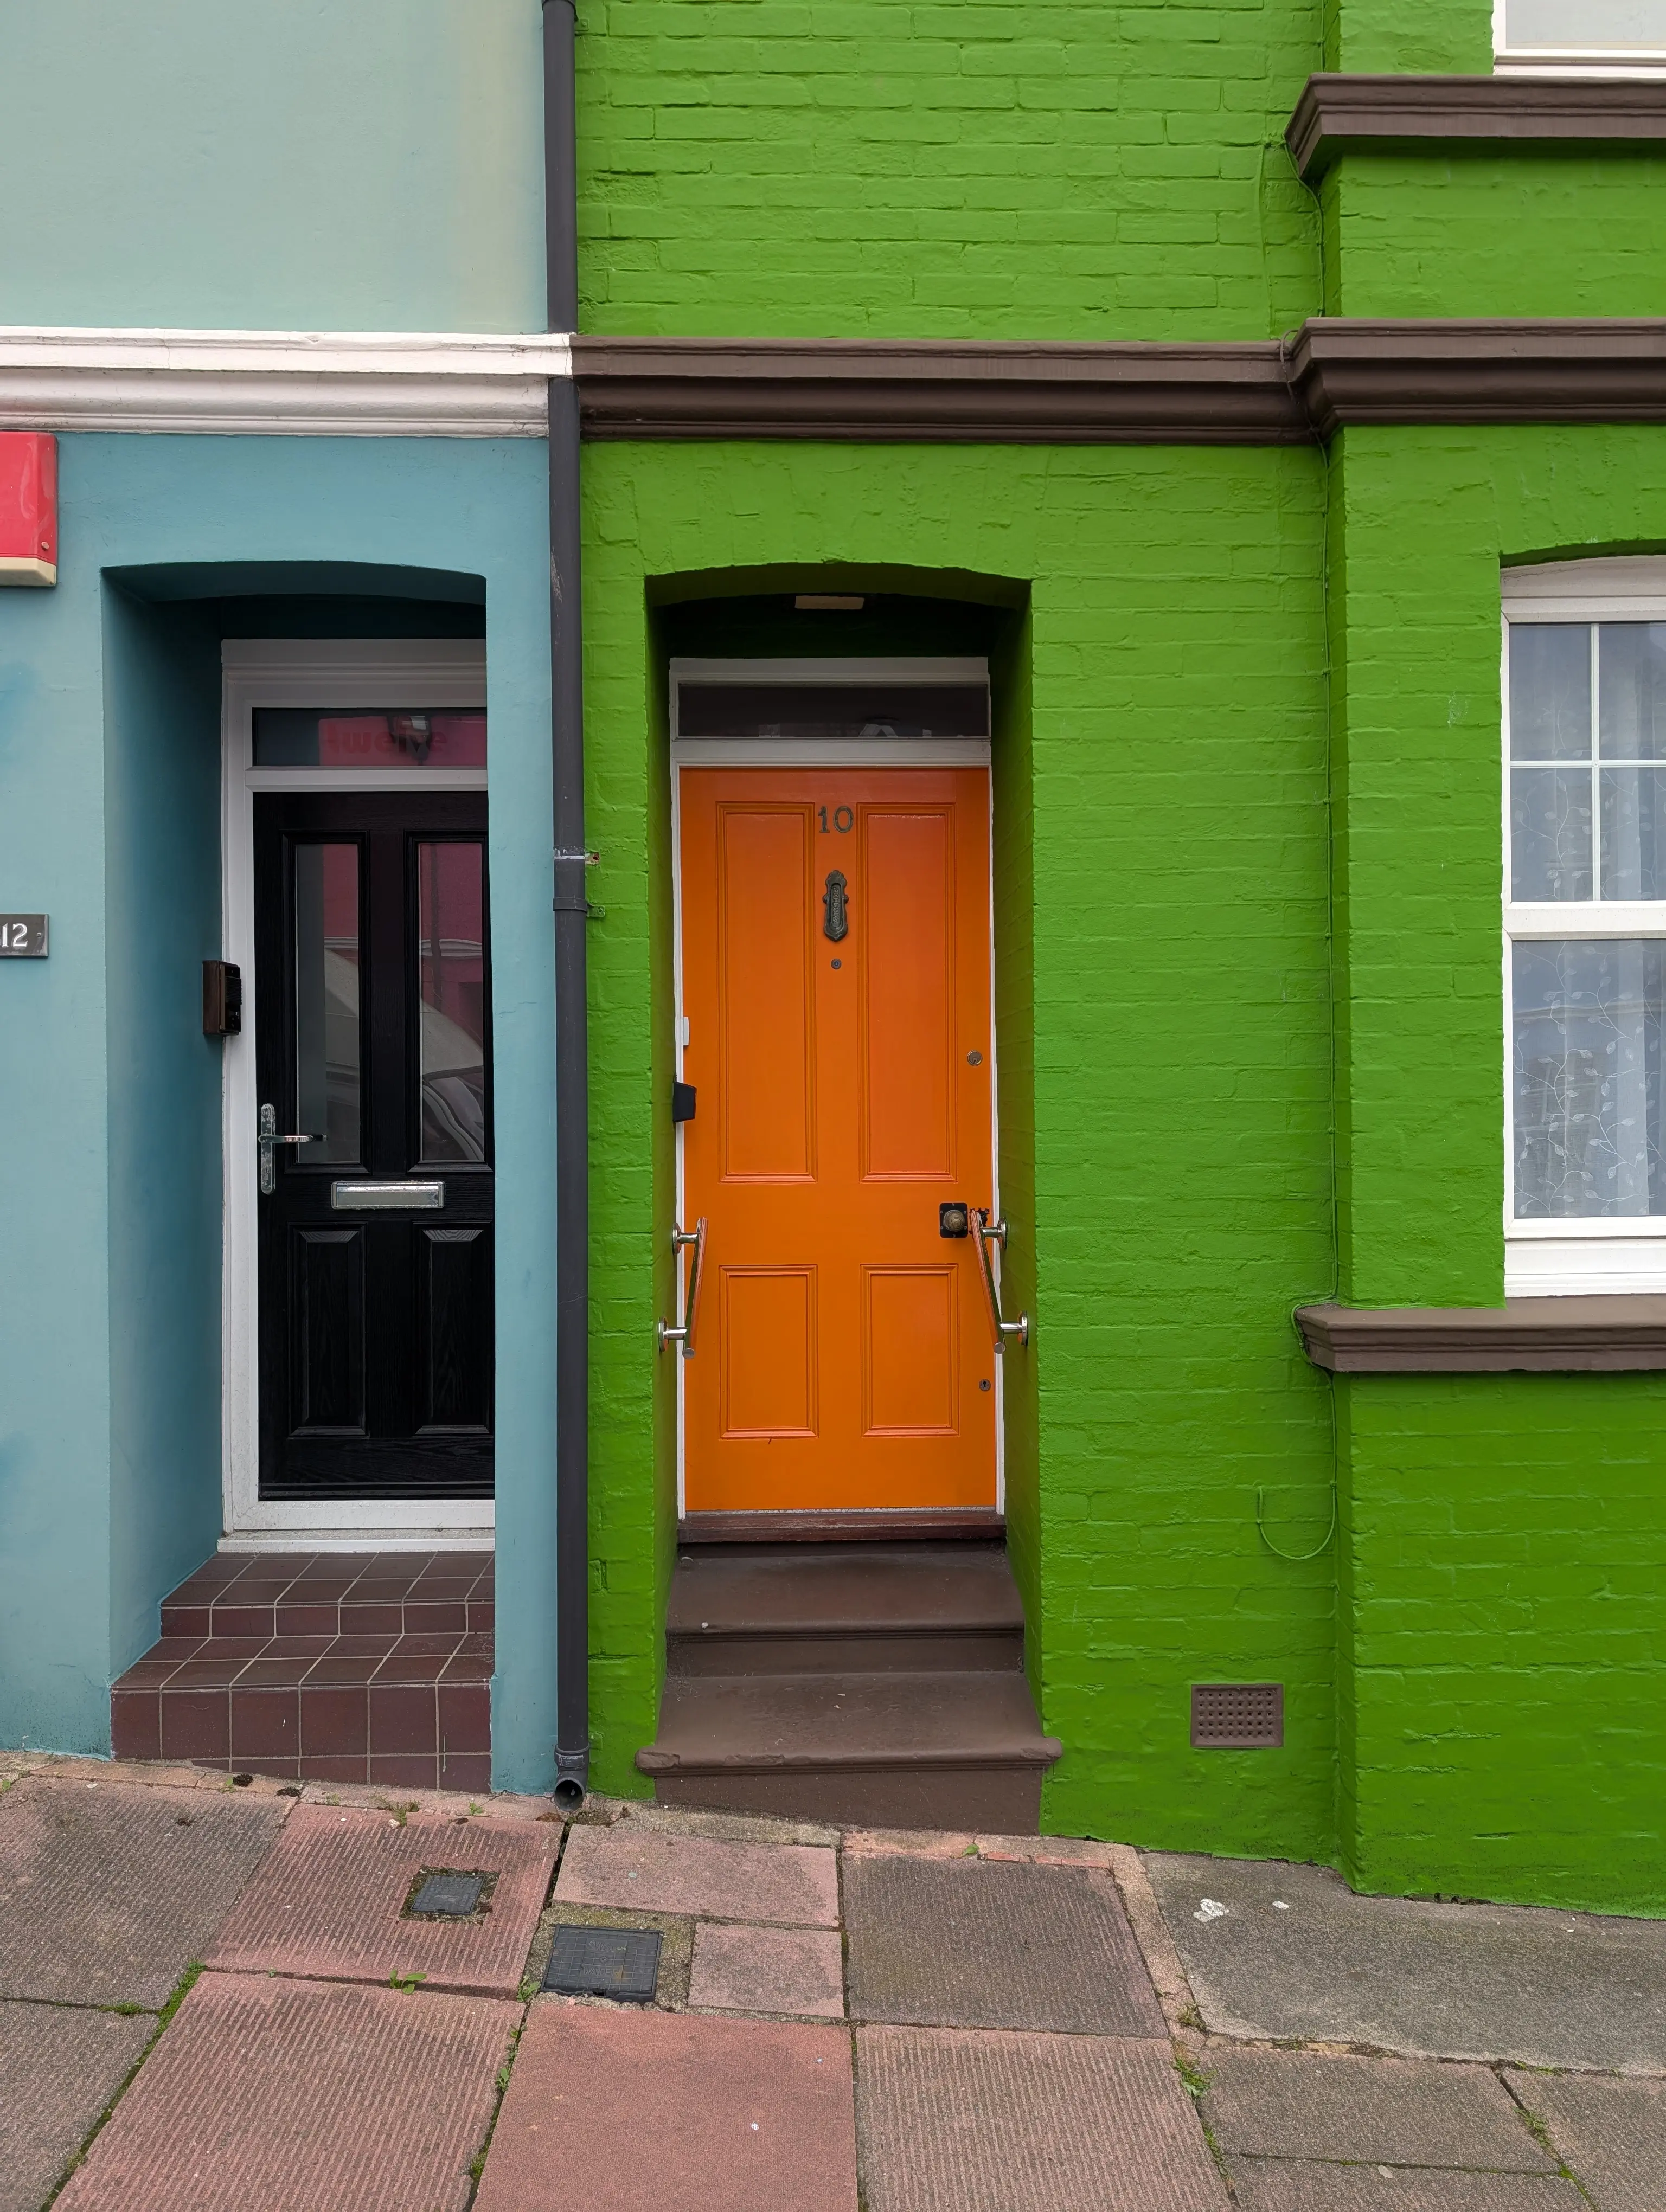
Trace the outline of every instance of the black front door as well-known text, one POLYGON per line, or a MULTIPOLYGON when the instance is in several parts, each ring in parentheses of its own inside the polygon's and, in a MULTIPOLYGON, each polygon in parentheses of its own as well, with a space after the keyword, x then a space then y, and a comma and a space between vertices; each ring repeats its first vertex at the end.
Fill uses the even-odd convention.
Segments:
POLYGON ((254 800, 258 1057, 262 1144, 259 1208, 259 1489, 263 1499, 458 1498, 490 1496, 493 1486, 493 1189, 484 793, 260 794, 254 800))

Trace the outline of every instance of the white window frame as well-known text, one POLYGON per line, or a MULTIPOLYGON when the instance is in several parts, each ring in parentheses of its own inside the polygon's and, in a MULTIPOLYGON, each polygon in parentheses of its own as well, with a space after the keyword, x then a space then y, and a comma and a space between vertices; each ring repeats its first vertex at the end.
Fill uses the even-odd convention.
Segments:
POLYGON ((1510 47, 1507 42, 1506 24, 1508 0, 1494 0, 1493 21, 1494 74, 1572 76, 1589 78, 1631 78, 1655 76, 1666 71, 1666 45, 1659 48, 1603 48, 1594 46, 1510 47))
MULTIPOLYGON (((676 1079, 684 1077, 684 1053, 690 1042, 684 991, 680 771, 684 767, 878 767, 884 768, 976 767, 988 777, 989 963, 989 1045, 992 1203, 997 1219, 1000 1214, 999 1073, 994 999, 994 811, 991 739, 988 737, 852 738, 682 737, 679 724, 679 685, 685 679, 738 684, 909 683, 989 685, 988 658, 896 657, 812 659, 674 657, 669 669, 672 884, 673 928, 673 1053, 676 1079)), ((677 1497, 678 1520, 686 1516, 686 1373, 681 1359, 677 1362, 677 1497)), ((994 1361, 997 1512, 1006 1511, 1004 1359, 994 1361)), ((684 1124, 676 1128, 676 1218, 686 1221, 684 1124)), ((679 1257, 677 1297, 682 1296, 682 1264, 679 1257)))
POLYGON ((253 712, 264 707, 483 710, 487 704, 485 642, 468 640, 228 640, 222 645, 222 956, 242 969, 244 993, 241 1031, 225 1040, 222 1066, 222 1550, 490 1549, 493 1542, 494 1500, 263 1501, 258 1495, 258 1325, 255 928, 253 864, 253 796, 259 791, 437 791, 486 788, 488 769, 256 768, 253 760, 253 712))
MULTIPOLYGON (((1666 622, 1666 557, 1648 556, 1556 562, 1504 570, 1501 581, 1502 871, 1505 1112, 1505 1285, 1507 1297, 1666 1292, 1666 1216, 1517 1220, 1514 1213, 1514 1102, 1513 945, 1522 940, 1666 938, 1666 901, 1516 902, 1511 896, 1509 631, 1513 623, 1666 622)), ((1593 756, 1599 744, 1593 713, 1593 756)))

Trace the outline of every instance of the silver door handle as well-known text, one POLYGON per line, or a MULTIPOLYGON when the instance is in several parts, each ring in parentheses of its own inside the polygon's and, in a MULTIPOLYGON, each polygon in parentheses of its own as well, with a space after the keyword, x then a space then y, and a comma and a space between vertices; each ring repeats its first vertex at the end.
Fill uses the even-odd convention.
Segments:
POLYGON ((696 1348, 696 1334, 703 1271, 703 1257, 707 1229, 706 1218, 702 1216, 692 1231, 684 1231, 674 1224, 672 1239, 680 1288, 682 1249, 692 1246, 693 1254, 688 1281, 687 1303, 683 1324, 676 1327, 662 1319, 655 1324, 660 1350, 672 1343, 680 1344, 684 1358, 693 1358, 696 1348))
POLYGON ((988 1316, 994 1334, 994 1348, 998 1353, 1004 1352, 1006 1337, 1013 1336, 1027 1346, 1029 1332, 1028 1316, 1021 1313, 1015 1320, 1004 1320, 1000 1309, 999 1287, 994 1274, 990 1247, 998 1243, 1005 1250, 1007 1231, 1004 1220, 991 1220, 988 1209, 974 1209, 971 1218, 979 1262, 979 1271, 988 1316))
POLYGON ((259 1188, 262 1194, 270 1195, 275 1191, 275 1146, 281 1145, 296 1146, 325 1139, 323 1136, 312 1133, 278 1133, 275 1108, 267 1103, 260 1106, 257 1139, 259 1154, 259 1188))

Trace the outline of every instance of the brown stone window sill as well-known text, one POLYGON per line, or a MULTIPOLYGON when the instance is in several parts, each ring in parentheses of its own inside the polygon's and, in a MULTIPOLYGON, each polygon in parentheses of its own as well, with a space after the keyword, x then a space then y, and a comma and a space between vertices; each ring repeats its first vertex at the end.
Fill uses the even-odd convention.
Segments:
POLYGON ((1308 1357, 1315 1364, 1337 1373, 1546 1372, 1666 1370, 1666 1296, 1630 1294, 1509 1298, 1500 1308, 1353 1309, 1326 1304, 1300 1308, 1296 1316, 1308 1357))
POLYGON ((1320 74, 1309 78, 1286 132, 1286 143, 1303 179, 1312 182, 1341 155, 1350 149, 1423 147, 1431 151, 1482 142, 1543 145, 1559 142, 1638 145, 1666 138, 1666 80, 1544 78, 1510 75, 1489 76, 1320 74))

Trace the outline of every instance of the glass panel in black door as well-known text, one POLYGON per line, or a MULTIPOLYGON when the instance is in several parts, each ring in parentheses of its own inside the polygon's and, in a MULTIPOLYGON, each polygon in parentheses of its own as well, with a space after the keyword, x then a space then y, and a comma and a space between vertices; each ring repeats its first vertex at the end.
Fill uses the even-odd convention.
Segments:
POLYGON ((492 1493, 493 1326, 490 991, 483 793, 262 793, 256 797, 257 1049, 263 1124, 271 1138, 259 1201, 260 1496, 276 1499, 478 1498, 492 1493))

